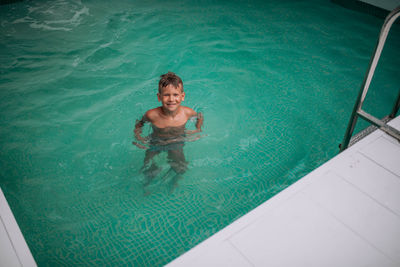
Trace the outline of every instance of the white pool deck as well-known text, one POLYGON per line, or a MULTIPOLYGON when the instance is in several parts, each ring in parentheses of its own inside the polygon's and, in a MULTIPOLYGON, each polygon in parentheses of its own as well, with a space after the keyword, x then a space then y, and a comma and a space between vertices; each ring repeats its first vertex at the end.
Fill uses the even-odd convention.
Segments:
POLYGON ((36 266, 36 264, 14 217, 3 193, 0 188, 0 267, 7 267, 22 266, 27 267, 36 266))
MULTIPOLYGON (((299 266, 352 266, 400 266, 400 143, 381 131, 377 130, 261 205, 168 264, 168 267, 189 266, 299 266)), ((23 266, 37 266, 3 194, 0 188, 0 267, 23 266)), ((400 130, 400 116, 388 123, 400 130)))
MULTIPOLYGON (((167 267, 190 266, 308 266, 352 266, 400 266, 400 143, 381 131, 377 130, 357 143, 304 177, 297 182, 173 261, 167 267)), ((400 116, 388 123, 400 130, 400 116)))

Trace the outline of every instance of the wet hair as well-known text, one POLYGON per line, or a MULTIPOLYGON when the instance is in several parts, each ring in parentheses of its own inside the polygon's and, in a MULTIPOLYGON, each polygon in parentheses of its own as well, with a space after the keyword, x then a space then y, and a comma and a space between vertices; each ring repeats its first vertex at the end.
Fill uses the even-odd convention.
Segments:
POLYGON ((176 74, 172 72, 168 72, 168 73, 161 75, 160 78, 158 90, 161 95, 161 89, 169 85, 173 85, 176 88, 178 88, 180 83, 181 86, 182 84, 182 93, 183 91, 183 83, 180 77, 176 75, 176 74))

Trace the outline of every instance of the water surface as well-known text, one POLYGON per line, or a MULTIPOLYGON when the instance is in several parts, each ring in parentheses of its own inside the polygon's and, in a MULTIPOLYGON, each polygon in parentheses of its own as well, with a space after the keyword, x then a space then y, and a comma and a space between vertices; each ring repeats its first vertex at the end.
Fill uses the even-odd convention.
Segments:
MULTIPOLYGON (((337 154, 355 98, 362 81, 382 23, 382 19, 342 8, 328 1, 167 1, 65 1, 31 1, 0 6, 0 131, 0 183, 35 259, 40 266, 106 265, 160 266, 167 263, 282 190, 337 154), (171 190, 166 154, 157 160, 163 169, 159 177, 150 185, 151 193, 145 196, 143 188, 144 178, 140 171, 145 152, 132 145, 134 123, 145 111, 158 105, 156 95, 159 75, 173 70, 183 79, 186 95, 184 104, 204 113, 204 137, 183 147, 190 167, 175 189, 171 190)), ((379 117, 389 113, 399 87, 400 29, 396 24, 390 35, 364 108, 379 117)))

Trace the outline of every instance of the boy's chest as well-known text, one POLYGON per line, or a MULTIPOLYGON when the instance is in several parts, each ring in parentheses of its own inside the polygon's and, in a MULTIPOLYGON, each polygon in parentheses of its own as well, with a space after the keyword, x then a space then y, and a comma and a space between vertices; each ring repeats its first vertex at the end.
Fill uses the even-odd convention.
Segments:
POLYGON ((180 127, 185 125, 187 121, 187 117, 183 114, 178 114, 174 117, 169 117, 163 118, 161 117, 157 120, 153 121, 153 123, 152 124, 158 128, 176 127, 180 127))

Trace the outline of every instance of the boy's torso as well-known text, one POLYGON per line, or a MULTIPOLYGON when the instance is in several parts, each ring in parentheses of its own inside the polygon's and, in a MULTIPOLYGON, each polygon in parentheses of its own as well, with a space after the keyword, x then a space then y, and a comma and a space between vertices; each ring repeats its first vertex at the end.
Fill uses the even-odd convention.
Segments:
POLYGON ((165 114, 162 110, 162 108, 160 107, 153 109, 149 115, 149 121, 155 126, 159 129, 162 129, 172 127, 179 127, 184 126, 189 118, 186 114, 185 109, 186 107, 181 106, 176 114, 172 115, 165 114))
POLYGON ((153 124, 152 125, 153 132, 152 132, 150 141, 151 145, 162 146, 171 144, 176 143, 181 143, 184 141, 185 133, 185 127, 186 123, 182 125, 175 127, 171 127, 159 128, 153 124))

